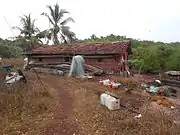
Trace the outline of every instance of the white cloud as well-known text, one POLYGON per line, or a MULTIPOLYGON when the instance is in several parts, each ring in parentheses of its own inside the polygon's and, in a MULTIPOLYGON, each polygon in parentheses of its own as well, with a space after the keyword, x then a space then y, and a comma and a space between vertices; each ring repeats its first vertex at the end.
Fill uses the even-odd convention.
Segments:
POLYGON ((98 36, 104 36, 112 33, 122 35, 126 35, 127 37, 131 37, 139 39, 152 40, 158 41, 157 40, 169 42, 172 41, 180 41, 180 19, 179 17, 180 13, 180 9, 178 8, 179 2, 178 0, 58 0, 23 0, 19 0, 13 1, 11 0, 1 1, 0 10, 0 37, 5 38, 13 36, 12 32, 5 21, 4 16, 6 17, 10 26, 14 26, 19 25, 19 19, 18 17, 24 14, 31 13, 34 18, 38 18, 37 19, 36 25, 42 29, 48 28, 48 21, 44 17, 40 15, 43 12, 49 10, 45 7, 48 5, 52 5, 59 1, 60 7, 66 9, 71 12, 71 16, 75 19, 75 23, 71 24, 72 30, 76 33, 78 38, 88 38, 90 35, 95 34, 98 36))

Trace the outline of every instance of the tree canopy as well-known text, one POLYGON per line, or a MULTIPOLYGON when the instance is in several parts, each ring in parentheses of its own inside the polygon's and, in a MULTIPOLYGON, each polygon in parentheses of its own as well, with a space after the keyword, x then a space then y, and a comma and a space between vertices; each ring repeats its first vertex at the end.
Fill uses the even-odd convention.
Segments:
POLYGON ((20 35, 23 35, 23 37, 26 37, 24 38, 29 39, 33 36, 36 36, 34 35, 40 31, 35 25, 35 19, 32 19, 31 14, 29 14, 27 15, 21 16, 20 19, 21 25, 20 27, 16 26, 12 27, 15 29, 18 29, 20 31, 20 35))
POLYGON ((18 26, 14 26, 13 29, 16 29, 20 31, 20 35, 14 38, 21 44, 23 44, 22 48, 23 47, 25 51, 29 51, 36 48, 37 47, 39 46, 36 46, 42 43, 41 38, 39 35, 40 31, 35 25, 35 19, 32 19, 31 14, 26 15, 22 16, 20 18, 20 27, 18 26))
POLYGON ((48 38, 48 39, 52 39, 53 43, 55 44, 66 43, 64 44, 71 43, 75 38, 75 33, 71 31, 69 26, 66 25, 70 22, 74 22, 73 18, 71 17, 69 17, 65 19, 64 20, 64 16, 69 13, 68 11, 64 9, 60 9, 59 5, 57 4, 53 6, 55 7, 49 6, 47 6, 48 10, 49 10, 49 14, 44 12, 40 15, 45 15, 43 16, 47 17, 47 18, 50 23, 52 27, 49 29, 44 31, 46 34, 48 38))

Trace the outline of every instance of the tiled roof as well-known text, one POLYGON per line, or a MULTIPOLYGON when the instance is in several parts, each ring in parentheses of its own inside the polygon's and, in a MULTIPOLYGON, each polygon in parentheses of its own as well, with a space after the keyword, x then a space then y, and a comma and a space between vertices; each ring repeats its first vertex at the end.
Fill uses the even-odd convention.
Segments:
POLYGON ((123 49, 130 46, 130 41, 120 41, 122 42, 105 43, 82 43, 71 45, 52 45, 40 47, 36 49, 31 52, 25 54, 115 54, 122 53, 123 49))

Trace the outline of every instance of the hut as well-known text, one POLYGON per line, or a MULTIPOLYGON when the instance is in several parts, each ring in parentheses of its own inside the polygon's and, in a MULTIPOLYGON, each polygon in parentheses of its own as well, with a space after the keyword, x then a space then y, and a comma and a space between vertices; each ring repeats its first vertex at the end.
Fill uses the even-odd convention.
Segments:
POLYGON ((128 61, 128 55, 131 54, 131 41, 127 40, 124 41, 112 42, 105 43, 101 42, 95 43, 78 43, 71 45, 45 45, 25 54, 28 58, 29 61, 34 61, 34 63, 40 63, 44 64, 48 63, 55 64, 66 62, 70 62, 72 61, 72 57, 76 55, 81 55, 84 57, 85 61, 86 64, 103 69, 103 71, 107 74, 113 74, 118 75, 125 72, 128 72, 127 59, 128 61))

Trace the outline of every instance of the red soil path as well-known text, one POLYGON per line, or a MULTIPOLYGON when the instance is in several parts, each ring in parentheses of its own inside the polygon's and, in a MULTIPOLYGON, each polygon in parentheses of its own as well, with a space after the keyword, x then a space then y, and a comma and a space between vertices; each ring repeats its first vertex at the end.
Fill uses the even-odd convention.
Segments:
POLYGON ((72 108, 73 110, 72 105, 73 99, 71 95, 70 94, 70 90, 68 87, 67 81, 63 80, 56 76, 47 75, 45 76, 41 76, 41 78, 45 84, 48 84, 51 88, 55 89, 58 93, 59 101, 59 108, 57 113, 55 117, 56 123, 58 125, 55 125, 49 129, 48 128, 46 134, 51 135, 70 135, 77 134, 78 132, 78 124, 74 121, 71 118, 72 108))

